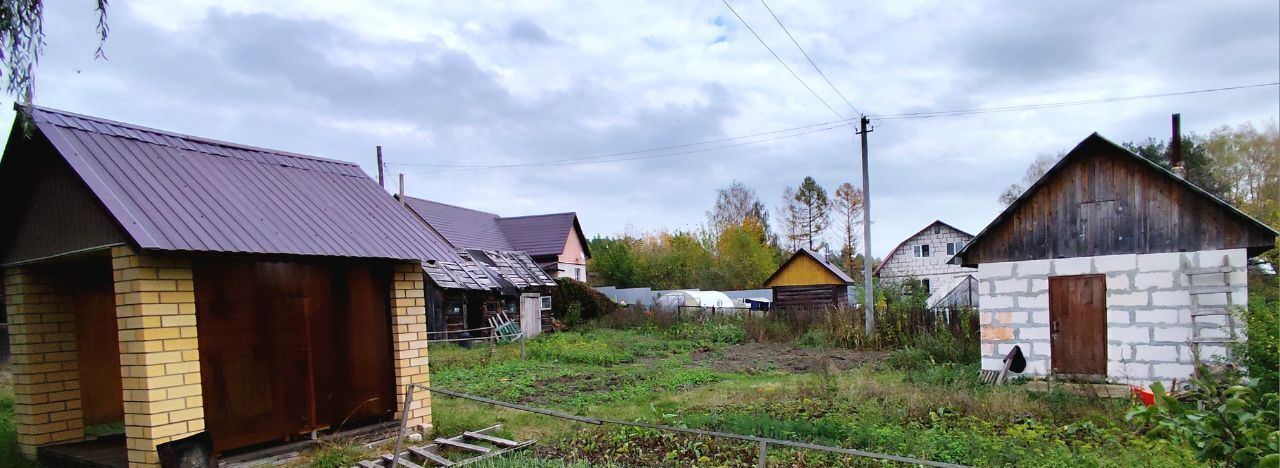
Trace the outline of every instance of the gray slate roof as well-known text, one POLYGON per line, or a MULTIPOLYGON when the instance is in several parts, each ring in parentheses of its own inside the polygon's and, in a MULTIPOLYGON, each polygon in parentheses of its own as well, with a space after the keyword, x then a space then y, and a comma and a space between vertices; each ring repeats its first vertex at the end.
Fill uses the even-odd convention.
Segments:
POLYGON ((458 261, 460 257, 444 239, 427 229, 354 164, 200 138, 46 108, 37 107, 30 113, 36 127, 52 144, 136 245, 143 250, 308 255, 397 259, 458 261))

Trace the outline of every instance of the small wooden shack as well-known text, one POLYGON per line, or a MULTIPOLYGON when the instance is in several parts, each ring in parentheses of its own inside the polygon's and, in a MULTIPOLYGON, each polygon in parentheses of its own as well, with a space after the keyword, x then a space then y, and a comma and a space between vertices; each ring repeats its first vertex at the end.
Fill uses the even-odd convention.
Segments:
POLYGON ((1237 315, 1247 303, 1246 260, 1274 247, 1278 232, 1165 169, 1094 133, 1076 146, 956 255, 952 263, 978 268, 982 368, 1000 370, 1003 356, 1018 345, 1027 359, 1027 373, 1142 383, 1188 379, 1198 361, 1230 357, 1230 345, 1241 337, 1237 315))
POLYGON ((835 307, 843 307, 848 305, 848 285, 853 283, 852 279, 840 269, 821 259, 817 254, 802 248, 794 254, 775 271, 764 283, 764 287, 773 289, 773 309, 817 309, 835 307))

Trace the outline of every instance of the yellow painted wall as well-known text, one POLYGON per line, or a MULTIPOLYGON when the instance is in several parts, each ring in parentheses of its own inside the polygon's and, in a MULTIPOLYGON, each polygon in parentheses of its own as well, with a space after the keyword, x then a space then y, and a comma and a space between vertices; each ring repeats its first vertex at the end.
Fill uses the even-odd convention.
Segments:
POLYGON ((836 285, 846 283, 812 258, 799 252, 795 258, 783 267, 764 287, 769 288, 780 286, 821 285, 836 285))

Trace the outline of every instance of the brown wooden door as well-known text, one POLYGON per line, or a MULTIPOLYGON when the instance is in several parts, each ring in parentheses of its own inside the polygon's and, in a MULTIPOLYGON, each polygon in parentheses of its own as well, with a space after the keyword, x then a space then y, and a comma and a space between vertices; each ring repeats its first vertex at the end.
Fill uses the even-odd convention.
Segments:
POLYGON ((1106 374, 1106 287, 1104 275, 1082 275, 1074 276, 1053 277, 1049 279, 1052 373, 1057 374, 1088 376, 1101 376, 1106 374))
POLYGON ((64 279, 64 283, 72 289, 76 318, 75 325, 81 394, 82 412, 85 425, 95 425, 123 421, 123 397, 118 336, 116 319, 114 286, 108 262, 92 262, 84 264, 77 264, 78 272, 64 279))

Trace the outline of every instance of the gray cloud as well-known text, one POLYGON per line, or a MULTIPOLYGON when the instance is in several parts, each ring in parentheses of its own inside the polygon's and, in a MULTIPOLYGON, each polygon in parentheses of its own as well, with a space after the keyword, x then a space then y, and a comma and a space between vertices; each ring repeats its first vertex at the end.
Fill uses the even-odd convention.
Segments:
MULTIPOLYGON (((701 222, 717 188, 737 179, 755 187, 767 205, 775 205, 784 187, 810 175, 829 188, 861 178, 856 148, 848 128, 707 152, 610 164, 451 172, 423 164, 498 164, 561 159, 689 143, 832 120, 833 116, 792 79, 721 5, 675 2, 632 5, 622 12, 615 3, 505 7, 443 5, 339 10, 345 3, 317 3, 304 9, 272 4, 194 8, 184 4, 113 5, 107 61, 94 61, 93 9, 62 3, 46 5, 48 46, 40 71, 40 104, 193 134, 359 162, 373 173, 373 145, 383 145, 393 172, 406 172, 411 194, 513 215, 552 211, 578 210, 588 233, 690 228, 701 222)), ((1206 4, 1079 2, 1068 4, 882 4, 853 9, 839 2, 773 5, 798 40, 856 106, 872 115, 1153 93, 1275 80, 1280 68, 1276 3, 1243 1, 1206 4)), ((935 218, 976 232, 997 213, 999 190, 1018 179, 1036 153, 1066 150, 1094 130, 1119 142, 1167 135, 1168 113, 1182 112, 1186 128, 1203 133, 1217 126, 1275 117, 1279 106, 1273 89, 959 118, 878 121, 871 136, 874 239, 879 254, 935 218)), ((788 63, 832 103, 839 103, 759 5, 743 4, 740 11, 788 63)))

